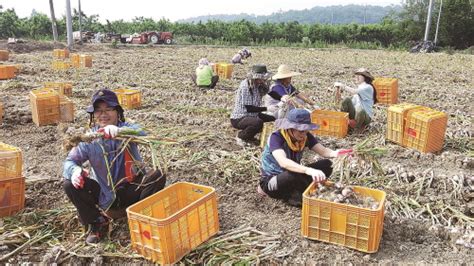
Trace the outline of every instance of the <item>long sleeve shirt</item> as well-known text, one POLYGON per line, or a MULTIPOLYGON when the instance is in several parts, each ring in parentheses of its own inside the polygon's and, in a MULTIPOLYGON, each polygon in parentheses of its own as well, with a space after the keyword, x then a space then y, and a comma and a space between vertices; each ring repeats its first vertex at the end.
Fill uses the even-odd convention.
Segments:
MULTIPOLYGON (((78 168, 82 168, 85 162, 89 162, 91 169, 90 168, 89 178, 93 179, 100 185, 99 206, 101 209, 106 210, 111 206, 115 199, 115 192, 117 184, 125 178, 125 152, 120 153, 121 149, 122 140, 112 139, 104 139, 100 138, 89 143, 82 142, 70 151, 63 165, 63 178, 70 180, 73 172, 78 168)), ((128 143, 128 149, 129 153, 134 161, 142 161, 137 145, 133 143, 128 143)), ((140 126, 123 122, 119 122, 118 127, 126 127, 140 130, 140 126)), ((95 127, 90 130, 94 132, 98 130, 98 127, 95 127)), ((146 135, 143 131, 139 135, 146 135)))
POLYGON ((245 117, 257 117, 259 113, 250 113, 246 111, 245 105, 250 105, 260 107, 262 106, 262 97, 259 92, 258 89, 249 87, 249 83, 247 79, 246 79, 241 82, 239 87, 235 95, 235 100, 234 107, 233 111, 231 115, 231 119, 239 119, 245 117))

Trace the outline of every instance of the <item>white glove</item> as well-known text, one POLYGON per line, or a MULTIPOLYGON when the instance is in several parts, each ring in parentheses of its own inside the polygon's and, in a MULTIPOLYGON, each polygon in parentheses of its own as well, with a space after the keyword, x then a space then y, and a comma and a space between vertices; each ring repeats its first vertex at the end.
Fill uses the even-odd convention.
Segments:
POLYGON ((283 108, 285 106, 285 102, 280 101, 277 105, 279 108, 283 108))
POLYGON ((341 88, 345 86, 343 83, 339 82, 335 82, 334 85, 334 87, 340 87, 341 88))
POLYGON ((282 96, 280 101, 284 103, 288 101, 289 97, 289 95, 285 95, 283 96, 282 96))
POLYGON ((108 125, 104 127, 104 133, 106 138, 115 138, 118 134, 120 130, 117 126, 113 125, 108 125))
POLYGON ((308 168, 305 170, 305 174, 311 176, 313 178, 313 182, 320 182, 325 180, 326 178, 325 174, 320 170, 319 170, 312 168, 308 168))
POLYGON ((321 110, 321 108, 316 104, 315 104, 311 107, 315 110, 321 110))
POLYGON ((82 189, 84 185, 84 178, 88 176, 88 172, 84 170, 80 167, 76 167, 73 172, 71 176, 71 182, 76 189, 82 189))

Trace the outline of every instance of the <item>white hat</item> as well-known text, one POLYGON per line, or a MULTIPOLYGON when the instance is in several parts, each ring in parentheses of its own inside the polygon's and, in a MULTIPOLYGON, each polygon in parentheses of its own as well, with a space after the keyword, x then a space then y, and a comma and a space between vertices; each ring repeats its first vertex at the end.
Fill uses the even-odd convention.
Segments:
POLYGON ((277 73, 271 78, 274 80, 282 79, 295 76, 301 75, 302 74, 298 72, 294 72, 290 70, 289 66, 285 65, 280 65, 278 68, 277 73))

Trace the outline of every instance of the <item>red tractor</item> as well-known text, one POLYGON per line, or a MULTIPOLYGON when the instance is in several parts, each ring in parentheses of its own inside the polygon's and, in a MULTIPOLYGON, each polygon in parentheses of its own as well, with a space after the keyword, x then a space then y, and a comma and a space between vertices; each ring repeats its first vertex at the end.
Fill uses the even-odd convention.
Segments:
MULTIPOLYGON (((173 37, 171 32, 157 32, 151 31, 153 32, 144 32, 137 36, 133 36, 133 35, 128 38, 126 38, 126 42, 128 43, 137 44, 145 44, 149 43, 154 44, 162 44, 160 43, 169 44, 167 45, 172 44, 172 41, 173 37)), ((124 36, 122 35, 122 37, 126 37, 124 36)))

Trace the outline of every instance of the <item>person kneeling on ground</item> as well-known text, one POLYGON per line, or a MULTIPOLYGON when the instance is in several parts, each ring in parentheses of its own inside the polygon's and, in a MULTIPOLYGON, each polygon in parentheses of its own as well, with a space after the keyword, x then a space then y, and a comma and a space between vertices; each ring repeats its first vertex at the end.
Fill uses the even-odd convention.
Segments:
POLYGON ((285 118, 287 111, 293 109, 297 107, 304 107, 305 103, 311 105, 311 108, 316 109, 320 108, 308 97, 298 91, 292 84, 292 77, 301 75, 301 73, 292 71, 287 65, 280 65, 276 74, 271 79, 276 81, 271 88, 269 93, 264 97, 264 104, 267 108, 269 113, 276 118, 285 118), (295 96, 292 99, 291 96, 295 96))
POLYGON ((237 137, 237 145, 244 146, 246 142, 253 141, 256 134, 262 131, 264 121, 265 122, 274 121, 273 117, 261 113, 267 109, 262 106, 262 98, 268 91, 268 80, 271 74, 267 70, 266 65, 254 65, 250 73, 247 74, 247 78, 241 82, 237 91, 236 91, 234 107, 231 117, 231 125, 237 129, 241 129, 237 137))
POLYGON ((153 172, 145 173, 137 145, 131 142, 122 150, 123 140, 116 139, 119 132, 125 128, 133 129, 145 136, 145 132, 137 125, 125 122, 124 112, 118 101, 116 94, 108 89, 101 89, 92 96, 92 105, 87 108, 90 118, 91 131, 103 133, 104 137, 88 143, 84 142, 80 143, 70 151, 64 163, 64 188, 68 197, 77 209, 81 223, 89 227, 89 233, 86 239, 86 243, 98 243, 107 231, 109 223, 109 217, 114 210, 123 214, 125 208, 151 195, 164 188, 166 179, 159 170, 153 172), (86 170, 83 166, 88 161, 93 171, 86 170))
POLYGON ((375 88, 372 83, 374 79, 372 75, 364 68, 361 68, 354 72, 354 81, 358 86, 356 89, 339 82, 335 82, 334 85, 337 88, 341 88, 353 95, 352 98, 347 97, 342 101, 341 112, 349 112, 349 126, 354 129, 363 130, 369 125, 372 120, 373 114, 373 106, 377 101, 375 88))
POLYGON ((207 88, 214 88, 219 80, 219 76, 215 75, 214 74, 212 69, 209 65, 209 61, 205 58, 201 58, 199 61, 199 64, 197 68, 196 67, 195 75, 192 75, 193 82, 198 86, 200 87, 207 88))
POLYGON ((285 118, 276 120, 275 125, 276 131, 271 134, 262 154, 261 161, 261 178, 257 188, 259 193, 274 198, 283 200, 294 206, 301 206, 302 202, 302 195, 306 188, 313 182, 322 182, 332 174, 332 162, 328 159, 323 159, 305 166, 300 164, 305 147, 326 158, 333 158, 343 154, 352 153, 350 149, 333 150, 325 147, 320 144, 318 139, 309 132, 320 127, 311 122, 311 115, 307 110, 297 108, 289 111, 288 116, 285 118))

